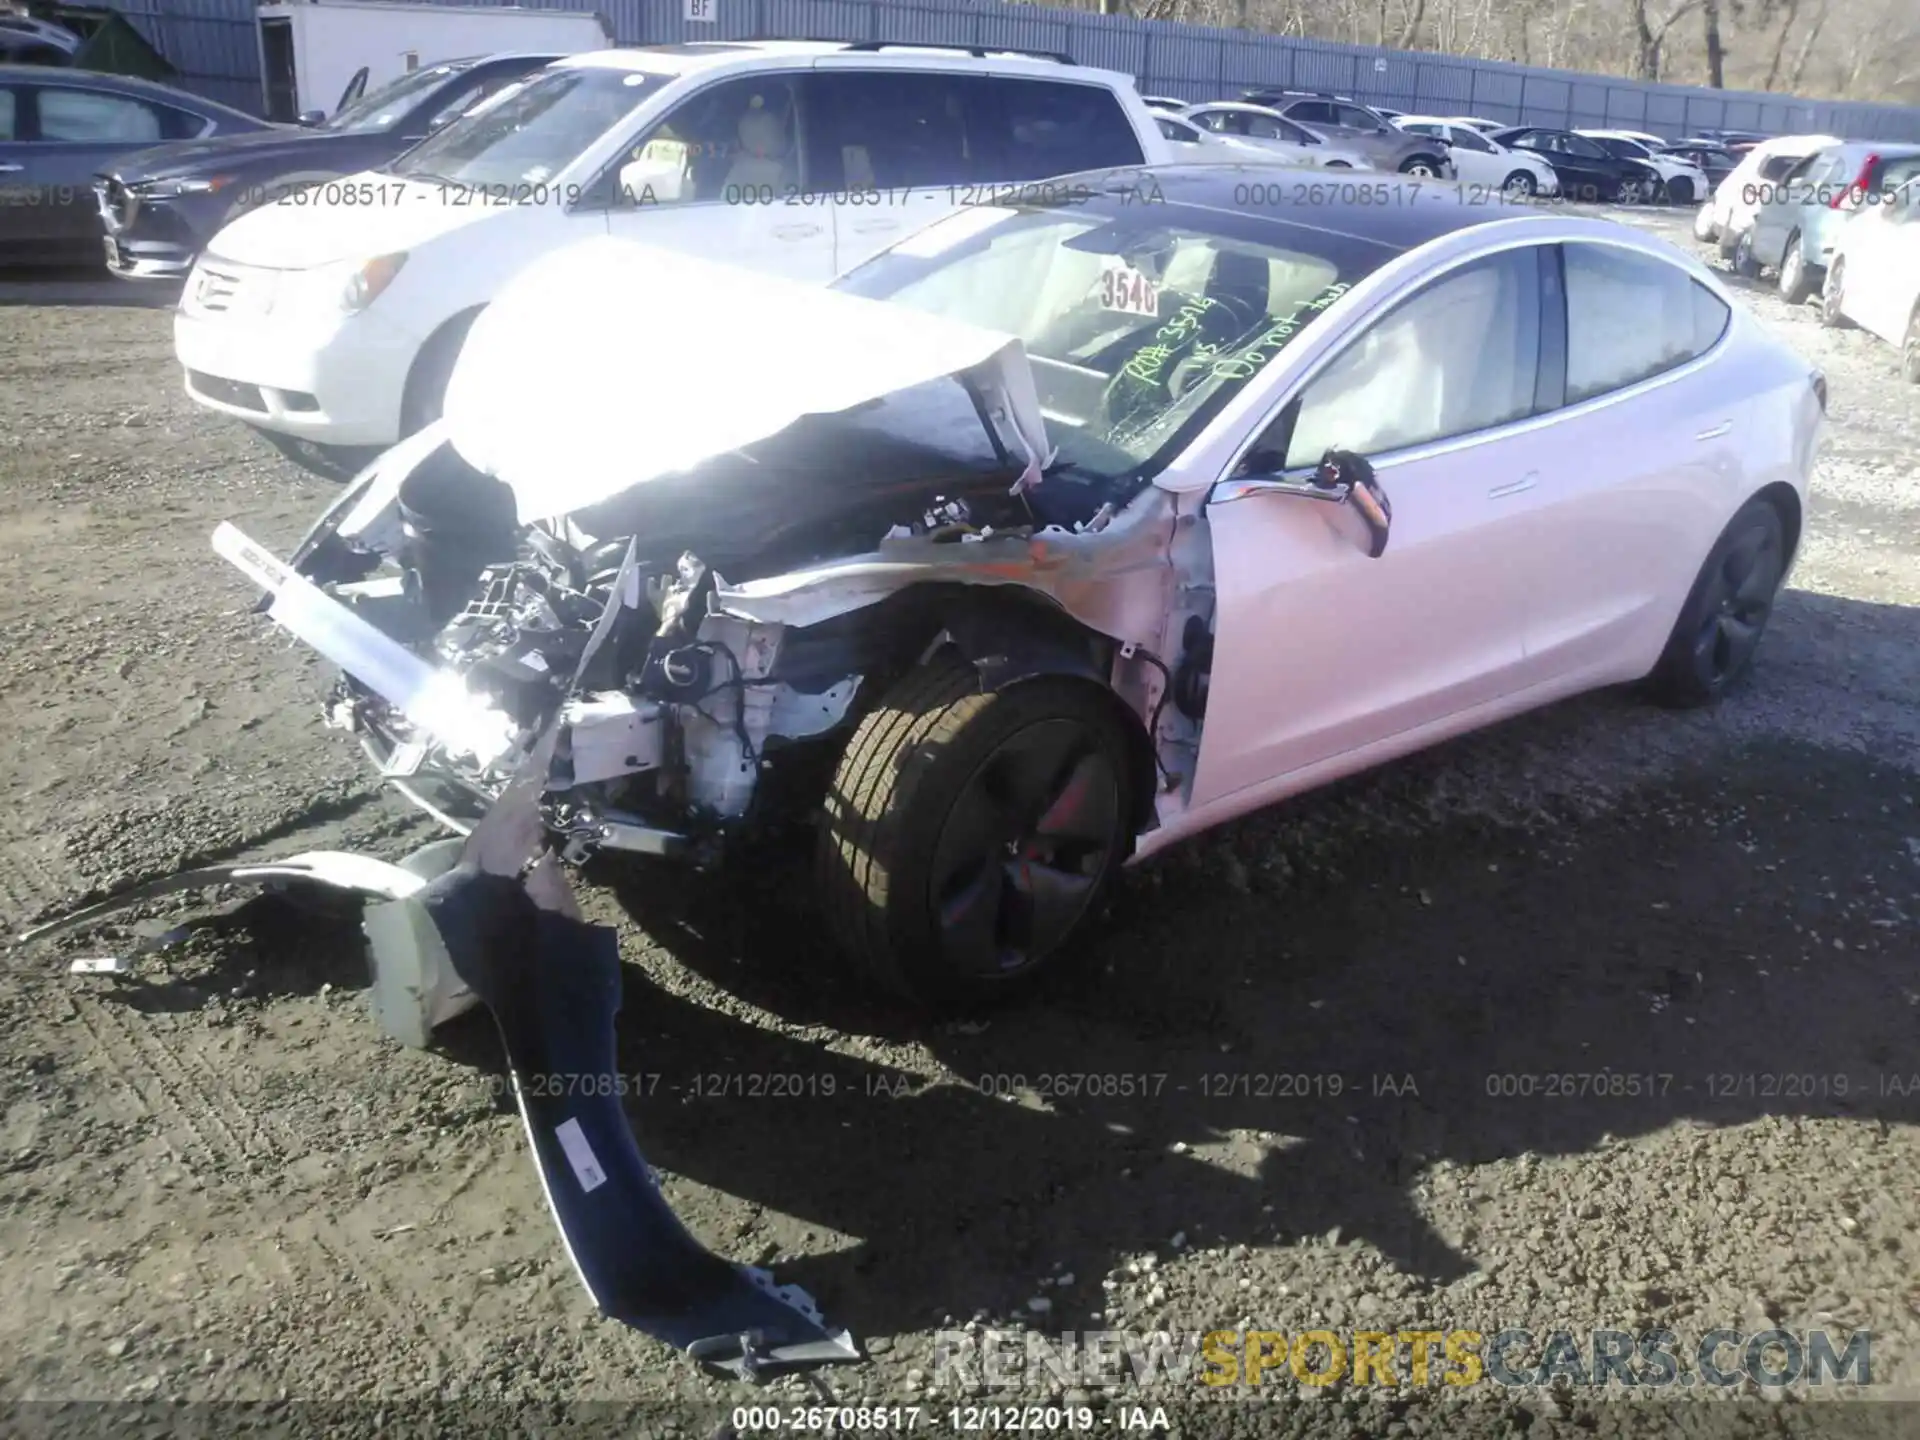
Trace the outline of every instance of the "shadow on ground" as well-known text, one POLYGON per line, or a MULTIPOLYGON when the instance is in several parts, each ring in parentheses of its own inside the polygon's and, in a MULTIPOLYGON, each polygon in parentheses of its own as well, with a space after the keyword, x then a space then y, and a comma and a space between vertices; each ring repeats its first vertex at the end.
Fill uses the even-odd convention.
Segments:
MULTIPOLYGON (((1920 779, 1866 756, 1777 741, 1729 747, 1723 762, 1607 819, 1529 833, 1466 823, 1427 825, 1413 839, 1368 835, 1356 817, 1388 807, 1411 768, 1446 765, 1450 748, 1255 817, 1133 873, 1075 969, 981 1031, 930 1026, 877 1002, 834 967, 805 908, 804 868, 721 884, 636 869, 621 876, 618 899, 661 951, 630 967, 621 1024, 623 1064, 661 1077, 655 1095, 630 1105, 639 1140, 653 1165, 861 1241, 854 1248, 781 1265, 859 1333, 880 1336, 1006 1304, 1057 1262, 1090 1277, 1180 1231, 1197 1243, 1282 1243, 1335 1230, 1372 1242, 1412 1277, 1442 1283, 1475 1268, 1422 1220, 1410 1190, 1434 1160, 1474 1164, 1523 1153, 1573 1154, 1685 1120, 1725 1126, 1767 1115, 1837 1115, 1894 1124, 1920 1121, 1912 939, 1920 868, 1920 779), (906 1072, 923 1043, 952 1073, 930 1084, 906 1072), (1048 1097, 1044 1107, 994 1097, 1009 1076, 1048 1097), (744 1001, 780 1018, 795 1034, 743 1019, 744 1001)), ((1794 594, 1783 618, 1822 636, 1844 611, 1873 641, 1920 646, 1920 612, 1794 594)), ((1602 695, 1518 724, 1555 727, 1569 747, 1633 702, 1602 695)), ((1060 1295, 1050 1321, 1070 1330, 1088 1322, 1060 1295)))

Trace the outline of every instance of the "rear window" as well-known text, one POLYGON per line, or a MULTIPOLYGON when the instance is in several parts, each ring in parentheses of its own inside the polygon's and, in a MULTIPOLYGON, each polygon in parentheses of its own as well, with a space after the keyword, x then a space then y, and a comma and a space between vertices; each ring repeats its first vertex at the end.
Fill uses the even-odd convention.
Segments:
POLYGON ((1002 130, 1002 180, 1029 181, 1093 170, 1142 164, 1144 157, 1127 114, 1114 93, 1103 86, 997 78, 989 82, 996 92, 1002 130))
POLYGON ((1616 246, 1572 242, 1564 246, 1568 320, 1566 402, 1572 404, 1635 384, 1684 364, 1711 349, 1725 333, 1732 317, 1728 306, 1678 265, 1616 246))

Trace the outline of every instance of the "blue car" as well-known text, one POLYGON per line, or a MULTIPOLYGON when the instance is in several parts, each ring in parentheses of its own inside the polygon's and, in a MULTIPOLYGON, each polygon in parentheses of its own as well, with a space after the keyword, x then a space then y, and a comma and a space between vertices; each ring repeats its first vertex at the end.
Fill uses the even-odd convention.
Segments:
POLYGON ((118 156, 169 141, 194 140, 270 129, 268 123, 240 111, 163 85, 123 76, 32 64, 0 66, 0 265, 67 265, 99 262, 105 253, 93 182, 95 172, 118 156))

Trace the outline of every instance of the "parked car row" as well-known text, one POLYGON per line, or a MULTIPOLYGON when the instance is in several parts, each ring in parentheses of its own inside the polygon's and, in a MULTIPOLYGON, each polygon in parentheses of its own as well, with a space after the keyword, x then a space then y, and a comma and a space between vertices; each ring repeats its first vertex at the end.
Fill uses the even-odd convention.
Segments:
MULTIPOLYGON (((1369 136, 1374 146, 1393 129, 1441 142, 1444 172, 1403 150, 1393 157, 1366 156, 1371 166, 1413 173, 1447 173, 1477 187, 1493 185, 1521 195, 1563 195, 1585 199, 1694 205, 1738 164, 1738 153, 1726 143, 1701 135, 1673 142, 1645 131, 1515 125, 1478 116, 1415 114, 1362 104, 1344 96, 1294 91, 1247 91, 1240 101, 1191 103, 1164 96, 1149 97, 1148 103, 1169 115, 1196 119, 1198 114, 1233 115, 1233 133, 1246 138, 1250 125, 1258 126, 1270 142, 1305 147, 1330 144, 1349 147, 1336 163, 1351 165, 1358 140, 1369 136)), ((1326 157, 1309 155, 1305 163, 1328 164, 1326 157)), ((1225 129, 1225 121, 1217 117, 1210 128, 1225 129)))
POLYGON ((1696 214, 1694 236, 1714 244, 1736 272, 1751 280, 1773 273, 1782 297, 1796 305, 1818 296, 1822 321, 1829 326, 1856 324, 1901 350, 1903 374, 1920 384, 1920 213, 1920 145, 1879 142, 1849 142, 1821 135, 1776 138, 1754 146, 1696 214))

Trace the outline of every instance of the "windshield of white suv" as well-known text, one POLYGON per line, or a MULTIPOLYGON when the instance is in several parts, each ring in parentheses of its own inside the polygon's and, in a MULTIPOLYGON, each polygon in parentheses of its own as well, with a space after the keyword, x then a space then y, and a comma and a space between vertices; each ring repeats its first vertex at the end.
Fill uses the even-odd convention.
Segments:
POLYGON ((548 69, 503 100, 455 120, 388 166, 394 175, 461 185, 497 187, 547 183, 582 157, 593 145, 675 77, 640 71, 583 66, 548 69))
POLYGON ((1083 475, 1109 481, 1142 481, 1165 467, 1216 412, 1357 281, 1396 252, 1369 241, 1269 219, 1152 203, 1099 213, 1083 207, 1020 210, 983 206, 962 210, 841 277, 836 287, 1018 336, 1023 340, 1059 459, 1083 475))
POLYGON ((335 133, 375 133, 387 131, 399 123, 430 91, 468 66, 441 64, 415 70, 340 109, 318 128, 335 133))

